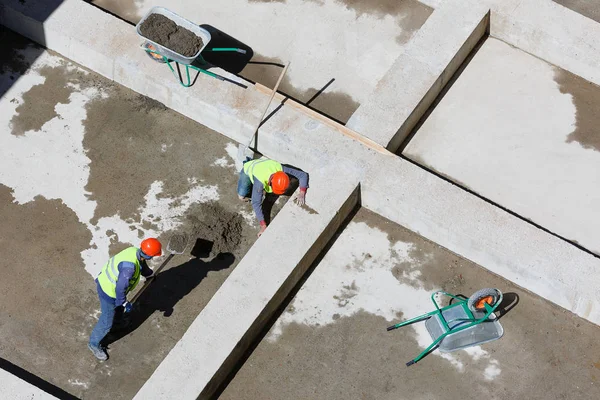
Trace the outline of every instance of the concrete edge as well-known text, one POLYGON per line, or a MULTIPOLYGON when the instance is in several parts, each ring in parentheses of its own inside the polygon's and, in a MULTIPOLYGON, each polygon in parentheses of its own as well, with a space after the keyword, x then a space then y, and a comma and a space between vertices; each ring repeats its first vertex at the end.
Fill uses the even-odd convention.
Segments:
POLYGON ((600 24, 580 14, 552 1, 540 0, 506 0, 501 2, 492 3, 491 26, 491 35, 509 44, 577 75, 600 86, 600 24))
POLYGON ((350 118, 346 126, 354 130, 385 147, 394 153, 412 130, 480 40, 489 32, 490 12, 489 6, 468 0, 448 0, 435 10, 408 45, 404 53, 395 62, 378 84, 367 101, 362 104, 350 118), (415 74, 418 78, 415 82, 415 74))
POLYGON ((489 33, 490 27, 490 12, 488 12, 476 27, 432 86, 423 96, 422 100, 416 105, 413 111, 402 124, 397 132, 391 139, 387 147, 391 152, 395 152, 400 148, 402 144, 409 136, 418 123, 423 117, 444 89, 477 46, 489 33))
MULTIPOLYGON (((266 97, 256 90, 248 91, 240 91, 235 87, 227 87, 208 81, 200 83, 201 98, 196 91, 187 91, 172 81, 161 82, 164 86, 154 83, 155 90, 145 90, 144 81, 151 78, 157 71, 157 64, 149 63, 142 51, 125 48, 125 53, 120 55, 123 65, 130 65, 141 70, 141 78, 134 77, 129 79, 139 79, 138 87, 132 90, 144 90, 146 94, 179 112, 237 141, 244 141, 251 135, 250 130, 244 132, 243 128, 252 124, 247 122, 259 116, 259 109, 237 113, 235 102, 252 100, 260 105, 266 97)), ((264 136, 262 140, 265 153, 275 157, 284 155, 299 160, 305 159, 306 152, 302 158, 296 157, 294 147, 316 150, 318 155, 323 155, 322 144, 317 143, 321 137, 314 137, 311 143, 301 145, 295 141, 294 135, 285 133, 309 120, 305 115, 303 120, 296 111, 293 118, 277 125, 273 118, 269 125, 271 129, 279 130, 276 136, 264 136)), ((329 158, 334 157, 338 168, 341 164, 350 171, 355 171, 363 183, 370 176, 378 176, 377 172, 369 171, 370 164, 386 167, 380 158, 376 160, 371 153, 357 149, 358 142, 336 139, 337 143, 328 146, 329 158), (352 160, 340 153, 344 152, 352 154, 352 160)), ((31 28, 35 32, 53 30, 61 30, 61 23, 69 18, 68 11, 59 10, 53 14, 54 20, 48 23, 36 21, 32 24, 32 18, 17 11, 21 5, 15 0, 6 0, 0 10, 0 22, 4 24, 7 10, 11 10, 10 4, 14 5, 11 22, 17 32, 29 37, 28 32, 31 28)), ((487 237, 476 230, 471 235, 471 244, 446 242, 440 239, 447 248, 487 267, 480 261, 479 254, 472 249, 474 237, 485 243, 487 237)), ((578 300, 581 305, 573 308, 572 302, 556 303, 595 323, 600 323, 600 316, 595 316, 594 311, 589 309, 587 300, 578 300)), ((131 26, 121 21, 116 20, 110 26, 117 42, 138 41, 136 37, 132 39, 131 26)), ((439 233, 422 231, 420 222, 412 220, 400 221, 398 217, 388 213, 379 213, 434 241, 438 241, 439 233)), ((523 0, 506 0, 503 10, 495 7, 491 14, 492 34, 494 34, 494 13, 503 12, 509 14, 514 13, 523 0)), ((103 12, 90 5, 77 0, 66 0, 64 4, 77 2, 76 6, 80 10, 87 7, 88 17, 101 19, 106 17, 103 12)), ((538 238, 547 249, 558 247, 566 251, 566 247, 555 237, 545 233, 545 239, 538 238)), ((531 232, 533 227, 525 221, 511 224, 514 236, 520 236, 521 231, 531 232)), ((472 205, 473 210, 489 210, 496 207, 489 205, 483 207, 477 199, 466 200, 461 198, 461 202, 472 205)), ((415 211, 439 201, 433 197, 428 196, 415 204, 415 211)), ((582 260, 582 265, 591 264, 585 253, 579 250, 575 253, 567 252, 573 255, 572 260, 582 260)), ((322 159, 300 162, 298 165, 311 164, 319 168, 329 162, 322 159)), ((437 183, 429 183, 427 190, 432 192, 448 184, 439 179, 437 183)), ((437 228, 442 232, 449 232, 455 224, 448 222, 446 226, 439 220, 437 228)), ((548 259, 546 264, 538 267, 544 270, 566 260, 561 257, 561 261, 548 259)), ((574 282, 568 278, 567 290, 577 292, 578 285, 585 282, 574 282)), ((549 292, 529 289, 551 301, 556 302, 549 292)), ((510 258, 505 254, 498 253, 494 256, 506 264, 510 264, 510 258)), ((490 232, 497 228, 493 220, 490 225, 485 227, 486 222, 481 222, 485 232, 490 232)), ((437 214, 442 219, 447 217, 448 212, 444 211, 437 214)), ((531 257, 531 249, 523 249, 524 254, 531 257)), ((383 157, 391 160, 395 159, 390 152, 383 157)), ((371 185, 363 185, 364 193, 368 192, 371 185)), ((447 199, 446 209, 452 208, 452 202, 447 199)), ((94 65, 84 63, 84 66, 94 70, 94 65)), ((399 193, 396 200, 402 199, 406 195, 399 193)), ((284 113, 290 108, 284 107, 278 114, 284 113)), ((129 87, 123 79, 119 83, 129 87)), ((403 180, 402 172, 396 179, 403 180)), ((562 25, 557 23, 557 29, 561 29, 562 25)), ((27 1, 29 6, 36 1, 27 1)), ((475 216, 462 216, 467 219, 475 216)), ((377 212, 375 207, 368 207, 377 212)), ((514 283, 520 284, 517 278, 514 283)), ((488 14, 488 7, 484 15, 488 14)), ((46 44, 51 47, 52 42, 46 44)), ((327 133, 328 140, 332 140, 327 133)))
POLYGON ((596 324, 600 324, 600 300, 597 295, 597 282, 600 277, 600 259, 579 249, 565 241, 542 230, 465 191, 452 183, 444 180, 409 162, 398 158, 385 164, 389 173, 379 179, 362 183, 362 206, 407 228, 527 290, 596 324), (401 178, 404 185, 398 188, 396 182, 401 178))
POLYGON ((137 393, 134 399, 169 399, 177 392, 177 399, 211 399, 224 384, 236 365, 264 330, 265 325, 273 316, 282 303, 329 242, 344 221, 359 203, 360 187, 356 182, 346 181, 339 188, 327 190, 329 195, 321 198, 329 203, 320 208, 313 200, 310 207, 317 207, 318 213, 311 214, 296 205, 288 204, 282 209, 269 228, 251 248, 194 321, 183 336, 137 393))
POLYGON ((330 242, 343 223, 355 208, 360 206, 360 184, 351 194, 318 237, 265 307, 246 332, 240 341, 233 350, 199 396, 200 399, 211 399, 215 394, 226 382, 231 372, 242 358, 265 330, 265 327, 272 319, 285 300, 297 285, 308 270, 330 242))
MULTIPOLYGON (((321 159, 306 161, 299 165, 311 166, 315 171, 333 163, 332 172, 343 166, 367 184, 361 186, 366 207, 430 239, 535 293, 580 315, 596 324, 600 323, 600 305, 587 288, 591 281, 597 280, 600 262, 557 239, 508 214, 429 174, 390 154, 382 155, 338 134, 321 126, 310 132, 302 128, 309 119, 285 106, 269 124, 268 131, 262 139, 271 156, 289 156, 292 163, 301 159, 296 153, 318 149, 327 149, 328 154, 321 159), (390 166, 395 175, 373 185, 380 171, 390 166), (571 293, 583 285, 584 290, 577 296, 571 293), (453 210, 457 203, 468 210, 453 210), (315 142, 300 145, 300 140, 315 142), (585 274, 571 274, 584 269, 585 274), (503 233, 494 231, 503 226, 503 233), (396 188, 391 194, 388 187, 396 188)), ((261 106, 256 109, 236 110, 235 103, 241 101, 254 101, 263 105, 265 96, 255 91, 242 91, 209 82, 199 85, 199 90, 206 96, 201 99, 197 91, 185 91, 172 82, 147 82, 158 70, 155 64, 148 64, 143 53, 126 47, 120 57, 120 63, 133 71, 141 68, 141 76, 124 75, 114 80, 164 103, 175 110, 238 141, 247 140, 251 132, 241 130, 259 117, 261 106)), ((226 358, 212 365, 213 374, 204 371, 200 390, 190 386, 188 398, 192 398, 205 389, 210 392, 218 382, 210 382, 231 354, 227 353, 226 358)), ((47 33, 47 29, 59 29, 69 14, 63 11, 55 14, 49 24, 38 22, 27 28, 13 20, 17 32, 42 26, 41 31, 47 33)), ((197 378, 197 369, 207 367, 198 363, 198 358, 189 359, 193 368, 173 379, 182 379, 187 383, 197 378)), ((159 398, 164 383, 158 378, 145 393, 146 397, 139 393, 137 398, 159 398)), ((199 348, 200 338, 188 329, 188 342, 199 348)), ((229 310, 218 307, 225 315, 210 319, 216 321, 212 328, 216 329, 229 310)), ((117 32, 116 41, 135 41, 117 32)), ((257 321, 258 317, 245 320, 246 326, 251 326, 257 321)), ((228 283, 242 287, 246 285, 242 279, 228 283)), ((157 370, 169 371, 169 364, 162 363, 157 370)), ((83 56, 81 63, 94 71, 94 65, 88 64, 83 56)), ((5 14, 0 8, 0 23, 5 14)), ((209 355, 202 360, 213 361, 209 355)), ((81 0, 66 0, 67 4, 81 0)), ((173 393, 167 389, 166 398, 173 393)), ((245 330, 236 344, 242 341, 245 330)), ((272 298, 260 300, 269 303, 272 298)), ((287 205, 284 212, 291 212, 287 205)), ((46 45, 52 49, 50 40, 46 45)), ((20 17, 16 11, 13 16, 20 17)))
POLYGON ((4 399, 23 400, 58 400, 58 398, 44 391, 1 368, 0 369, 0 397, 4 399))

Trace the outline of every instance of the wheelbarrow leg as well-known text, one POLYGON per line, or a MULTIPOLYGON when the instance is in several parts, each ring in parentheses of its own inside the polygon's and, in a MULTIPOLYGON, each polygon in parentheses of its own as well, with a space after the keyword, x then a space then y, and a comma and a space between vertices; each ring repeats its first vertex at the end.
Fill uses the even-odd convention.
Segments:
POLYGON ((447 332, 439 336, 430 346, 429 346, 424 350, 415 358, 406 363, 407 367, 412 365, 416 363, 436 348, 443 338, 447 336, 449 332, 447 332))

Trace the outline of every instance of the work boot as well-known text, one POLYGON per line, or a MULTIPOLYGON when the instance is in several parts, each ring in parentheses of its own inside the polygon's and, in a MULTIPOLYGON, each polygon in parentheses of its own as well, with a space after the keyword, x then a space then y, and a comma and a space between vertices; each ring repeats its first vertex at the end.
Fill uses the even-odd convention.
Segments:
POLYGON ((238 199, 243 202, 250 202, 251 200, 251 198, 242 196, 240 195, 238 195, 238 199))
POLYGON ((106 353, 102 348, 93 346, 90 344, 88 344, 88 347, 93 354, 98 360, 103 361, 107 360, 108 358, 107 354, 106 353))

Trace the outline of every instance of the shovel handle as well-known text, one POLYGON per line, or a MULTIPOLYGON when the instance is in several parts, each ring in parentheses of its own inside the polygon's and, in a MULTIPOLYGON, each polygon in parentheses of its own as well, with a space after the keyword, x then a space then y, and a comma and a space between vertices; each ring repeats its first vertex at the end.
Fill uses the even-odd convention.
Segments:
POLYGON ((156 276, 166 265, 174 256, 176 254, 172 253, 171 253, 155 271, 153 272, 153 276, 156 276))
POLYGON ((154 280, 157 275, 167 264, 174 256, 175 254, 173 253, 172 252, 154 272, 150 279, 145 281, 143 286, 142 287, 135 295, 130 302, 130 303, 134 304, 136 301, 146 289, 154 280))
MULTIPOLYGON (((285 75, 290 64, 290 62, 288 62, 283 69, 274 87, 271 91, 270 97, 268 102, 265 107, 263 113, 257 123, 256 128, 252 131, 252 135, 246 147, 249 148, 252 142, 255 138, 262 123, 276 94, 280 84, 282 82, 284 75, 285 75)), ((255 146, 256 148, 256 141, 255 146)))

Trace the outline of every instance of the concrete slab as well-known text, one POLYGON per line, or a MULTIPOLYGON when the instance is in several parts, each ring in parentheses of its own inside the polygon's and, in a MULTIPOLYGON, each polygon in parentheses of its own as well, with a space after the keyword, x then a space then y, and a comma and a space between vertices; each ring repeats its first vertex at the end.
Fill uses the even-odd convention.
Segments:
POLYGON ((596 172, 600 167, 600 146, 596 132, 600 117, 596 110, 600 104, 600 88, 568 72, 547 63, 495 39, 488 39, 484 45, 418 131, 406 148, 404 154, 505 207, 590 250, 600 254, 596 231, 600 216, 597 206, 600 194, 595 188, 600 184, 600 177, 596 172))
MULTIPOLYGON (((332 199, 330 178, 340 176, 355 178, 355 185, 361 182, 361 197, 365 206, 418 232, 459 254, 467 257, 574 312, 596 323, 600 320, 600 311, 595 284, 600 267, 597 259, 554 237, 434 176, 406 161, 364 145, 366 141, 340 135, 339 130, 303 114, 285 105, 261 130, 261 151, 274 158, 286 160, 310 172, 317 171, 321 176, 310 192, 309 204, 318 211, 332 199)), ((236 140, 247 141, 250 129, 261 113, 266 97, 256 90, 243 90, 231 85, 223 85, 211 79, 201 80, 193 90, 185 90, 168 80, 161 84, 156 82, 157 65, 148 63, 144 54, 129 47, 118 57, 110 47, 102 50, 107 54, 113 54, 117 81, 150 95, 178 111, 236 140)), ((136 42, 135 35, 129 27, 122 32, 120 27, 104 34, 114 37, 114 47, 123 42, 136 42)), ((52 23, 43 23, 44 30, 61 30, 61 23, 72 22, 67 9, 59 8, 52 23)), ((18 10, 11 15, 17 28, 28 31, 32 26, 20 26, 16 22, 28 20, 17 11, 23 6, 16 0, 7 0, 5 9, 18 10)), ((268 290, 260 287, 261 282, 254 282, 252 288, 245 288, 245 292, 268 290)), ((88 32, 80 41, 91 43, 95 32, 88 32)), ((88 6, 85 18, 96 18, 94 10, 88 6)), ((213 312, 210 323, 223 324, 217 318, 220 314, 213 312)), ((186 366, 186 372, 197 366, 193 357, 192 364, 186 366)), ((6 22, 6 12, 0 12, 0 21, 6 22)), ((218 361, 205 370, 220 368, 218 361)), ((302 219, 292 218, 293 222, 300 226, 302 219)), ((160 386, 158 378, 151 385, 160 386)), ((181 346, 192 346, 187 340, 181 346)), ((184 382, 190 376, 179 376, 184 382)), ((271 230, 272 236, 278 236, 277 231, 271 230)), ((194 342, 195 336, 190 334, 190 342, 194 342)), ((197 325, 204 323, 199 319, 197 325)))
POLYGON ((527 52, 580 76, 600 86, 600 24, 577 13, 548 0, 504 0, 492 2, 491 35, 527 52))
POLYGON ((176 392, 178 399, 211 399, 240 360, 278 308, 326 245, 342 223, 359 202, 359 190, 352 181, 339 181, 335 188, 325 189, 327 174, 311 173, 311 192, 316 191, 311 197, 310 210, 291 205, 284 208, 270 228, 258 240, 182 338, 136 395, 134 399, 171 399, 176 392))
POLYGON ((346 125, 350 128, 357 131, 392 151, 396 151, 471 51, 489 30, 489 7, 486 2, 474 2, 470 0, 451 0, 443 3, 433 14, 408 45, 406 51, 394 63, 386 74, 380 81, 367 100, 352 116, 346 125))
POLYGON ((583 15, 596 21, 596 22, 600 22, 600 4, 593 0, 552 0, 559 4, 583 15))
MULTIPOLYGON (((166 108, 160 103, 119 86, 53 53, 26 44, 11 53, 19 62, 2 65, 0 77, 0 132, 3 156, 0 160, 0 245, 11 250, 5 257, 0 299, 0 356, 74 395, 97 398, 131 398, 186 330, 192 321, 225 280, 255 240, 258 228, 250 205, 239 202, 235 191, 237 176, 233 158, 237 148, 230 140, 166 108), (89 333, 99 314, 99 304, 93 279, 110 255, 150 235, 166 240, 172 232, 187 231, 193 240, 186 254, 177 257, 140 299, 141 305, 129 335, 116 334, 112 339, 109 363, 99 365, 86 347, 89 333), (213 253, 207 258, 196 258, 191 250, 198 238, 213 241, 213 253), (20 67, 34 61, 26 72, 20 67)), ((17 35, 3 31, 2 40, 17 45, 21 40, 17 35)), ((285 202, 282 197, 273 210, 274 216, 285 202)))
MULTIPOLYGON (((291 66, 280 87, 281 91, 303 102, 307 102, 333 79, 333 81, 310 105, 338 120, 345 122, 361 103, 367 99, 370 92, 402 52, 406 44, 432 12, 432 8, 416 0, 390 1, 386 0, 363 2, 340 0, 303 1, 299 0, 275 1, 231 0, 216 2, 199 2, 185 0, 169 1, 168 8, 199 24, 209 24, 251 47, 254 51, 253 64, 248 64, 240 74, 246 78, 273 88, 282 67, 263 63, 284 64, 291 61, 291 66)), ((133 1, 97 0, 92 2, 122 17, 135 23, 153 6, 165 6, 164 1, 154 0, 133 1)))
MULTIPOLYGON (((364 205, 392 220, 410 228, 453 251, 517 282, 524 287, 592 321, 600 321, 600 309, 590 275, 599 270, 598 260, 543 231, 482 201, 402 160, 368 147, 363 147, 364 142, 340 135, 339 131, 285 106, 261 129, 260 143, 261 151, 273 158, 286 160, 309 171, 328 169, 333 173, 342 171, 362 182, 364 205), (567 271, 580 270, 579 275, 567 271)), ((261 112, 257 104, 264 104, 266 96, 255 90, 242 90, 232 85, 221 85, 211 80, 198 80, 199 87, 193 90, 173 89, 169 83, 164 84, 166 90, 153 92, 157 99, 198 121, 238 141, 246 142, 250 136, 250 130, 261 112)), ((126 55, 115 62, 131 62, 139 67, 135 75, 129 74, 117 75, 124 84, 152 82, 155 66, 136 58, 128 60, 126 55)), ((504 4, 506 13, 512 12, 519 4, 504 4)), ((60 7, 54 14, 67 21, 69 14, 63 14, 60 7)), ((7 8, 18 10, 20 6, 16 2, 7 8)), ((46 29, 59 29, 59 26, 45 24, 46 29)), ((129 32, 123 40, 131 40, 133 33, 129 32)), ((94 10, 90 7, 90 18, 94 17, 94 10)), ((134 57, 146 57, 136 52, 134 57)), ((587 55, 582 53, 579 59, 584 59, 587 55)))
POLYGON ((0 396, 7 399, 22 400, 52 400, 57 398, 43 391, 23 380, 1 369, 0 370, 0 380, 3 384, 0 388, 0 396))
POLYGON ((235 376, 220 398, 225 400, 265 398, 274 399, 400 399, 408 398, 431 399, 458 398, 587 399, 600 397, 598 382, 600 351, 595 347, 600 328, 563 310, 400 226, 362 208, 340 235, 291 302, 235 376), (512 306, 500 319, 505 331, 504 337, 494 342, 453 353, 434 352, 408 369, 404 364, 423 350, 431 340, 422 322, 387 333, 386 326, 434 309, 428 295, 438 289, 468 295, 483 287, 497 287, 503 291, 507 299, 503 307, 512 306))

